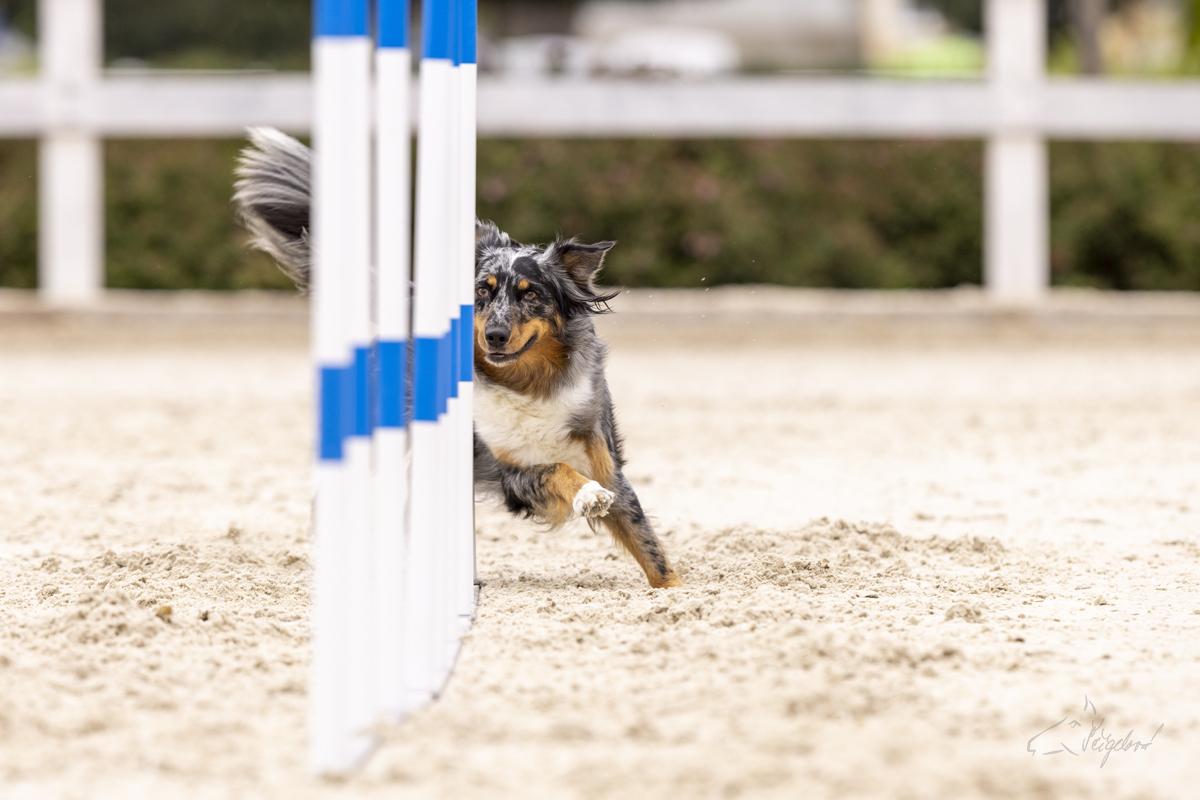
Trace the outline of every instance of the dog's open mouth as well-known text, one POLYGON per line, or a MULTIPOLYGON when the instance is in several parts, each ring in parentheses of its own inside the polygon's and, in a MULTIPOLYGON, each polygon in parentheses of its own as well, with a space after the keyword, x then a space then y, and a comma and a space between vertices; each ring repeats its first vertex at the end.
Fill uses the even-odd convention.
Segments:
POLYGON ((486 359, 490 364, 498 366, 508 364, 514 362, 533 346, 539 336, 535 333, 529 339, 518 351, 511 353, 488 351, 486 355, 486 359))

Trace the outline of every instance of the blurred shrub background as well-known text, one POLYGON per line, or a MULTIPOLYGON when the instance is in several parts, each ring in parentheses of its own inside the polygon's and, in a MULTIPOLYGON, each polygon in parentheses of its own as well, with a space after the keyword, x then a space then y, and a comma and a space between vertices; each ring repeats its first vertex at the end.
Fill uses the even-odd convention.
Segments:
MULTIPOLYGON (((106 65, 135 66, 143 64, 160 68, 243 68, 308 69, 311 31, 311 0, 104 0, 104 53, 106 65)), ((36 33, 36 0, 0 0, 0 13, 17 29, 30 36, 36 33)))
MULTIPOLYGON (((834 287, 928 288, 980 282, 982 255, 982 145, 977 142, 940 142, 484 140, 480 142, 479 210, 523 241, 545 241, 560 232, 590 240, 620 240, 608 263, 607 281, 634 286, 692 286, 745 282, 834 287)), ((1200 145, 1055 143, 1051 147, 1052 264, 1054 283, 1124 289, 1200 289, 1200 145)), ((106 143, 108 285, 132 288, 283 288, 287 283, 266 258, 247 249, 228 202, 238 141, 119 141, 106 143)), ((0 285, 33 287, 36 273, 36 149, 31 142, 0 141, 0 285)))
POLYGON ((609 258, 608 280, 634 286, 690 286, 750 282, 829 287, 938 287, 980 282, 982 146, 972 142, 685 141, 628 140, 608 141, 482 141, 480 149, 479 214, 496 220, 519 240, 545 241, 557 231, 591 240, 617 239, 620 243, 609 258))
POLYGON ((231 168, 242 143, 237 141, 111 141, 106 144, 106 199, 107 285, 122 288, 187 288, 210 289, 289 288, 290 284, 268 256, 246 248, 244 235, 234 224, 230 200, 232 176, 231 168))
POLYGON ((0 140, 0 286, 31 288, 36 285, 36 147, 33 142, 0 140))
MULTIPOLYGON (((617 239, 606 280, 633 286, 694 286, 738 282, 837 287, 946 287, 981 281, 982 251, 982 146, 981 142, 562 140, 482 140, 479 151, 479 214, 493 219, 520 240, 545 241, 558 232, 590 240, 617 239)), ((1200 289, 1200 145, 1153 143, 1098 144, 1061 142, 1051 145, 1052 266, 1054 283, 1116 289, 1200 289)), ((232 169, 240 141, 113 141, 106 143, 108 285, 135 288, 283 288, 287 284, 268 259, 247 249, 230 207, 232 169)), ((310 0, 105 0, 105 60, 110 67, 308 69, 310 0)), ((33 286, 36 281, 36 146, 31 142, 0 140, 0 286, 33 286)), ((553 33, 569 25, 577 0, 481 0, 481 19, 494 37, 553 33)), ((1069 0, 1050 0, 1051 69, 1079 71, 1069 0)), ((954 36, 979 36, 982 24, 980 0, 915 0, 916 6, 939 12, 954 36)), ((1190 56, 1177 64, 1177 73, 1200 70, 1200 0, 1175 0, 1176 18, 1188 21, 1190 56)), ((36 31, 36 0, 0 0, 0 17, 28 36, 36 31)), ((1142 0, 1110 0, 1107 23, 1119 45, 1122 15, 1132 15, 1142 0)))

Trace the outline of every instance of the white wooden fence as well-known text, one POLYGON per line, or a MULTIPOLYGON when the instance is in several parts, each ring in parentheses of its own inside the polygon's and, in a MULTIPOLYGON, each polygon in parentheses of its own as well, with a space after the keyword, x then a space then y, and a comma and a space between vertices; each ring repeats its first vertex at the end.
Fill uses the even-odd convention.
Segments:
MULTIPOLYGON (((949 137, 986 139, 984 283, 997 297, 1035 300, 1048 286, 1048 213, 1047 138, 1200 140, 1200 82, 1146 82, 1045 78, 1045 0, 985 0, 989 72, 982 81, 911 81, 868 78, 742 77, 702 83, 611 80, 481 78, 479 86, 479 132, 485 136, 625 137, 629 136, 894 138, 949 137)), ((103 199, 101 139, 124 137, 238 137, 250 125, 270 125, 301 134, 311 126, 312 92, 308 75, 139 73, 101 72, 101 0, 41 0, 39 41, 42 71, 38 78, 0 80, 0 136, 40 138, 39 278, 43 300, 56 304, 87 302, 99 297, 103 284, 103 199)))

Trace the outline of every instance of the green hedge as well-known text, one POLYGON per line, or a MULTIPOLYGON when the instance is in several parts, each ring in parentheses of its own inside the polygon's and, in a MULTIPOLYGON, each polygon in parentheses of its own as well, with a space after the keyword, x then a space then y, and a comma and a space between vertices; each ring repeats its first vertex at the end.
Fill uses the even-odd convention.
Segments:
POLYGON ((36 175, 36 146, 33 142, 0 140, 0 286, 30 288, 36 285, 36 242, 37 238, 36 175))
POLYGON ((980 281, 982 148, 976 143, 883 143, 801 141, 679 141, 627 140, 591 142, 523 140, 485 142, 480 149, 480 215, 492 218, 519 240, 544 240, 557 231, 591 240, 614 239, 620 243, 609 259, 608 281, 636 286, 689 286, 751 282, 840 287, 933 287, 980 281))
POLYGON ((1054 283, 1137 290, 1200 290, 1200 146, 1157 143, 1106 144, 1054 143, 1050 148, 1052 229, 1051 234, 1051 267, 1054 283))
MULTIPOLYGON (((241 68, 252 66, 307 70, 310 60, 312 14, 310 0, 102 0, 105 64, 124 59, 135 59, 160 67, 191 68, 241 68)), ((36 36, 38 0, 0 0, 0 16, 27 35, 36 36)))
MULTIPOLYGON (((633 286, 693 286, 748 282, 837 287, 945 287, 980 281, 982 238, 982 145, 977 142, 720 141, 619 140, 602 141, 488 140, 480 141, 479 211, 523 241, 545 241, 559 232, 592 241, 617 239, 605 280, 633 286)), ((1200 289, 1200 146, 1157 143, 1106 144, 1054 143, 1051 148, 1052 266, 1054 283, 1130 289, 1200 289)), ((282 288, 287 283, 266 257, 248 250, 234 222, 229 198, 238 141, 119 141, 106 144, 108 285, 138 288, 282 288)), ((0 286, 34 286, 36 279, 36 150, 31 142, 0 141, 0 286)))
POLYGON ((104 0, 105 26, 105 59, 137 58, 157 66, 185 68, 239 68, 249 66, 268 66, 276 69, 307 70, 310 58, 312 16, 310 0, 167 0, 104 0))
POLYGON ((246 248, 244 233, 235 225, 231 200, 232 168, 242 141, 123 141, 106 143, 106 222, 108 286, 123 288, 190 288, 209 289, 288 288, 290 284, 268 256, 246 248))

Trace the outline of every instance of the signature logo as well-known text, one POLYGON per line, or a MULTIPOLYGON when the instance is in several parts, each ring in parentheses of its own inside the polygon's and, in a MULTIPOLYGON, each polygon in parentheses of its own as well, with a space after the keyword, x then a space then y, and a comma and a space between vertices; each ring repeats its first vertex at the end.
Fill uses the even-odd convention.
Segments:
POLYGON ((1096 706, 1085 696, 1084 713, 1090 711, 1089 728, 1076 719, 1066 717, 1032 737, 1027 744, 1027 750, 1030 754, 1047 756, 1065 753, 1078 756, 1089 751, 1104 753, 1100 763, 1102 769, 1113 752, 1143 751, 1148 750, 1165 725, 1161 724, 1148 741, 1133 740, 1134 732, 1131 728, 1122 738, 1116 738, 1104 729, 1105 718, 1100 716, 1096 706))

